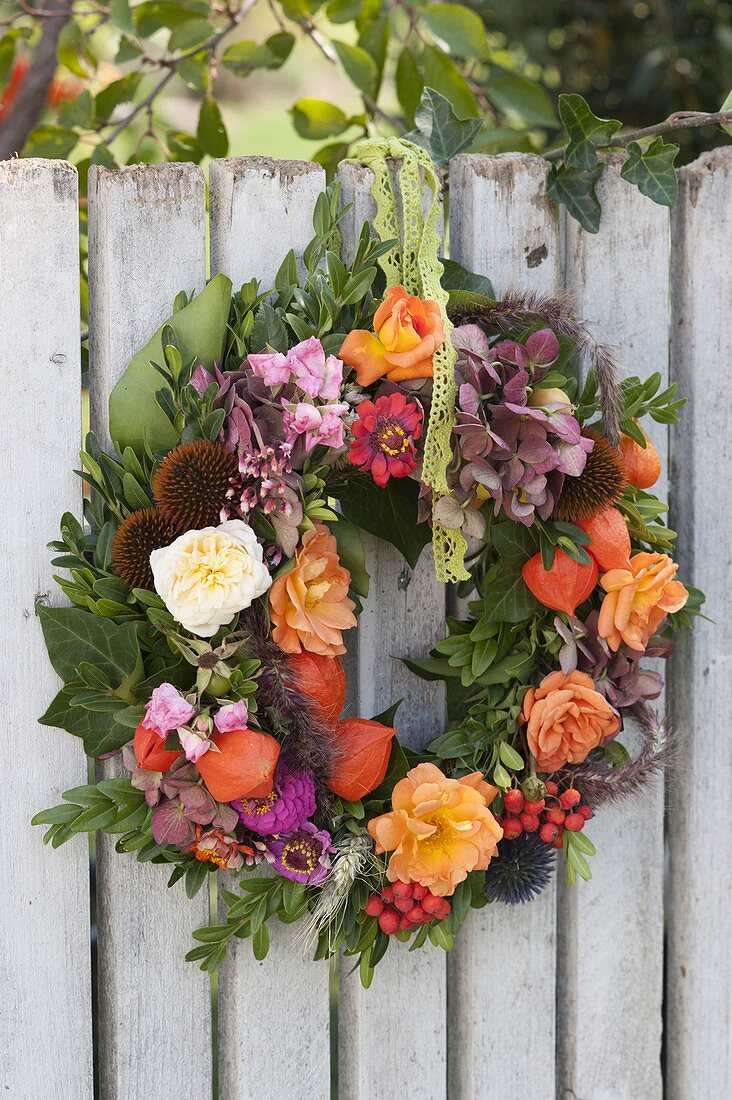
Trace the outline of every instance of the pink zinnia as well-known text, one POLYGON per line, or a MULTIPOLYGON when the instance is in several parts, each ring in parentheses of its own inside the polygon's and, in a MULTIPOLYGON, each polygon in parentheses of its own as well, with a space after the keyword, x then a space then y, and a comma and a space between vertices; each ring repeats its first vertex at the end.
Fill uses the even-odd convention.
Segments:
POLYGON ((365 401, 358 406, 358 419, 352 425, 353 440, 348 455, 349 461, 364 471, 369 471, 378 486, 385 487, 390 477, 407 477, 417 465, 415 441, 420 438, 423 416, 422 410, 417 402, 408 400, 402 393, 397 393, 377 398, 375 402, 365 401))

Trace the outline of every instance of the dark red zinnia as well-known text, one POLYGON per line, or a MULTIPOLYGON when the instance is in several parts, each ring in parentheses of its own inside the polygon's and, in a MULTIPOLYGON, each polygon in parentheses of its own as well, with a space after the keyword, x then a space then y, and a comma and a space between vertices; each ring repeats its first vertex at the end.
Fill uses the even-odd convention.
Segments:
POLYGON ((369 471, 378 486, 385 487, 390 477, 407 477, 417 465, 415 441, 421 436, 423 416, 422 410, 417 402, 408 400, 402 393, 397 393, 377 398, 375 402, 365 401, 358 406, 358 419, 352 425, 353 440, 349 450, 348 460, 363 471, 369 471))

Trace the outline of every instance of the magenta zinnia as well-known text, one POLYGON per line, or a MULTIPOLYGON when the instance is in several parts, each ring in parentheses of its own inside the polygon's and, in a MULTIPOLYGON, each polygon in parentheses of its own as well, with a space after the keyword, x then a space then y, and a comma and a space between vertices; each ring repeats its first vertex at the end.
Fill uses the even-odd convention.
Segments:
POLYGON ((409 400, 399 392, 377 398, 375 402, 365 401, 358 406, 358 420, 352 424, 353 441, 348 454, 349 461, 364 471, 370 471, 376 484, 383 488, 391 477, 398 478, 408 476, 417 465, 415 441, 420 438, 423 416, 421 408, 417 402, 409 400))

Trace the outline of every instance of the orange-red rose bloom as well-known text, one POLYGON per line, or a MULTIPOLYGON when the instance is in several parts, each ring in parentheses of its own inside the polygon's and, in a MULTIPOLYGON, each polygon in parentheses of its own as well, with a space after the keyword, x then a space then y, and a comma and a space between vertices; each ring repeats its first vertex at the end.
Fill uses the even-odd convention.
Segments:
POLYGON ((355 368, 359 385, 365 387, 384 376, 394 382, 433 376, 433 354, 445 339, 440 307, 436 301, 407 295, 404 286, 393 286, 387 292, 374 317, 374 333, 356 329, 349 333, 340 350, 339 357, 346 365, 355 368))
POLYGON ((394 787, 392 795, 393 810, 369 821, 368 830, 375 842, 377 853, 392 852, 387 869, 388 881, 416 882, 427 887, 437 896, 450 896, 470 871, 486 869, 504 833, 489 808, 498 790, 485 783, 480 771, 456 780, 446 777, 440 769, 431 763, 421 763, 394 787))
POLYGON ((635 651, 644 652, 651 636, 655 633, 667 614, 679 611, 688 601, 688 592, 683 584, 674 578, 679 566, 666 554, 642 552, 636 554, 630 559, 629 568, 611 570, 601 576, 600 583, 607 593, 603 600, 598 621, 598 634, 605 639, 612 650, 617 651, 623 641, 635 651))
POLYGON ((285 653, 299 653, 303 650, 333 658, 346 652, 341 631, 356 626, 353 601, 347 595, 350 583, 350 572, 340 565, 335 538, 322 523, 304 535, 292 569, 274 582, 270 592, 270 602, 274 641, 285 653))
POLYGON ((577 671, 567 675, 559 670, 545 677, 538 689, 530 688, 523 701, 522 717, 527 723, 527 742, 541 772, 554 772, 568 763, 579 763, 585 760, 589 753, 615 735, 620 727, 620 721, 604 697, 596 691, 594 681, 585 673, 577 671))

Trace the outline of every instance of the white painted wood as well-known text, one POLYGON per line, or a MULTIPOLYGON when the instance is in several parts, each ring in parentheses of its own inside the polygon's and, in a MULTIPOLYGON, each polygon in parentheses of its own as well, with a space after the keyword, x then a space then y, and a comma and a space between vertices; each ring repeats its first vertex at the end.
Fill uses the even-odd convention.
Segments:
MULTIPOLYGON (((351 973, 353 959, 341 959, 339 1013, 339 1086, 344 1100, 373 1100, 377 1098, 418 1096, 424 1100, 443 1100, 446 1094, 446 969, 444 952, 430 945, 410 954, 405 945, 394 941, 378 966, 370 990, 362 989, 358 973, 351 973)), ((405 699, 396 718, 401 740, 415 747, 423 746, 443 729, 444 705, 442 685, 422 682, 399 664, 398 657, 426 655, 444 632, 445 588, 435 580, 431 552, 427 548, 413 572, 394 548, 372 537, 365 539, 371 590, 359 623, 357 705, 359 715, 371 718, 400 698, 405 699)), ((354 247, 363 221, 373 219, 374 207, 371 195, 372 173, 358 166, 344 164, 339 171, 345 202, 354 202, 354 208, 344 221, 345 252, 354 247)))
MULTIPOLYGON (((599 851, 591 860, 593 880, 561 891, 559 910, 559 1096, 606 1100, 624 1100, 631 1095, 656 1100, 662 1095, 661 1064, 663 945, 663 781, 659 778, 644 794, 617 807, 603 806, 585 830, 599 851)), ((621 179, 618 159, 609 161, 597 191, 603 209, 600 234, 587 234, 573 219, 565 218, 565 284, 576 302, 578 316, 592 322, 594 335, 614 345, 624 375, 668 374, 669 278, 669 211, 641 195, 638 189, 621 179)), ((644 420, 663 463, 664 479, 654 490, 664 496, 668 451, 668 429, 644 420)), ((633 750, 633 734, 629 728, 621 739, 633 750)), ((662 714, 662 698, 653 704, 662 714)))
MULTIPOLYGON (((496 903, 469 915, 448 960, 449 1087, 451 1100, 502 1100, 506 1096, 530 1096, 547 1100, 554 1097, 555 1025, 555 930, 556 890, 553 884, 533 903, 515 907, 496 903)), ((508 154, 491 157, 463 154, 452 161, 450 178, 450 256, 464 266, 491 279, 497 296, 512 288, 554 293, 559 283, 559 239, 556 210, 543 194, 547 163, 532 155, 508 154)))
MULTIPOLYGON (((209 922, 209 898, 206 889, 190 902, 179 884, 170 893, 165 889, 169 872, 164 866, 139 865, 132 855, 117 855, 113 838, 98 837, 98 962, 100 1081, 104 1100, 139 1100, 154 1096, 182 1096, 205 1100, 211 1095, 210 1021, 210 981, 195 965, 183 962, 194 929, 209 922)), ((92 427, 106 445, 108 395, 131 357, 170 314, 173 300, 179 290, 201 290, 205 281, 204 175, 194 165, 136 165, 116 172, 92 167, 89 180, 90 356, 92 427)), ((118 761, 103 765, 104 774, 125 774, 118 761)))
MULTIPOLYGON (((253 957, 249 940, 235 944, 221 970, 219 982, 219 1027, 220 1095, 228 1100, 246 1100, 263 1091, 272 1096, 298 1096, 312 1100, 330 1096, 329 979, 328 963, 306 960, 298 940, 298 926, 270 923, 271 946, 267 959, 258 963, 253 957), (252 1041, 241 1042, 242 1036, 250 1036, 252 1041)), ((264 287, 272 285, 278 267, 291 247, 299 254, 312 236, 312 216, 315 200, 325 185, 324 171, 313 163, 273 161, 257 157, 212 162, 210 179, 212 273, 225 272, 237 287, 254 277, 261 277, 264 287)))
POLYGON ((19 1100, 33 1100, 37 1097, 92 1099, 92 1058, 88 842, 81 836, 56 851, 42 846, 43 829, 31 829, 30 820, 34 813, 59 801, 62 791, 86 782, 86 762, 81 744, 61 730, 38 726, 36 720, 61 686, 49 663, 35 611, 35 600, 62 603, 45 544, 57 535, 57 523, 63 511, 81 512, 80 483, 73 473, 80 437, 80 395, 77 173, 69 164, 42 160, 8 160, 0 163, 0 445, 4 463, 0 494, 3 581, 0 591, 0 616, 3 626, 3 686, 0 692, 0 773, 3 785, 3 842, 0 854, 0 1094, 19 1100))
POLYGON ((732 962, 729 947, 732 906, 732 855, 726 831, 732 758, 729 717, 732 712, 732 621, 730 599, 732 490, 728 473, 732 463, 732 405, 730 397, 732 270, 732 151, 727 146, 705 154, 680 172, 681 194, 672 222, 672 372, 688 402, 672 435, 672 520, 679 532, 680 575, 707 592, 707 614, 715 621, 698 620, 674 656, 668 691, 677 747, 669 801, 668 835, 670 866, 667 900, 668 926, 666 1070, 668 1100, 701 1100, 705 1097, 732 1095, 732 962))

